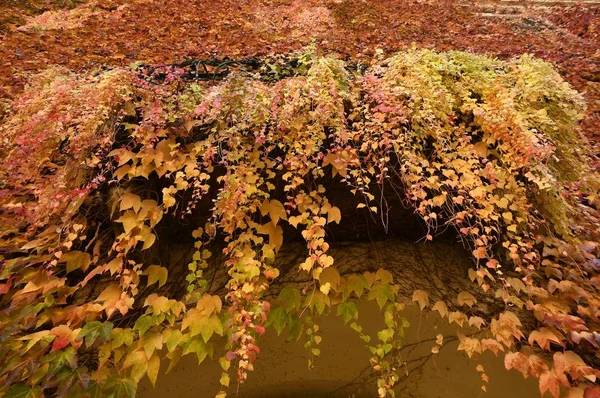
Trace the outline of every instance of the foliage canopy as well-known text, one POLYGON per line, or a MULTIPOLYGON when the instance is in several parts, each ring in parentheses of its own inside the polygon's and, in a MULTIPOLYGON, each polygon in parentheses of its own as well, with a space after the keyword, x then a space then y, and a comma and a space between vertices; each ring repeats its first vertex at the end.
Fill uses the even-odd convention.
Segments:
POLYGON ((339 60, 310 53, 266 62, 258 71, 241 68, 221 81, 187 82, 182 67, 114 69, 82 76, 54 68, 39 75, 16 101, 0 129, 0 190, 1 302, 0 390, 8 397, 53 395, 82 396, 134 396, 137 384, 146 374, 155 383, 164 357, 174 365, 182 355, 195 354, 200 362, 223 346, 221 396, 225 396, 232 375, 241 382, 253 368, 266 326, 281 332, 287 327, 316 356, 320 355, 317 317, 332 308, 370 345, 379 396, 392 395, 402 361, 393 352, 404 343, 402 310, 407 301, 436 311, 450 322, 479 329, 477 336, 461 336, 460 348, 472 358, 485 351, 504 352, 506 366, 540 379, 540 392, 558 396, 562 385, 575 397, 596 392, 599 307, 597 177, 588 167, 586 143, 578 127, 585 102, 548 64, 527 55, 507 62, 462 52, 441 53, 415 49, 387 58, 375 58, 371 65, 354 67, 339 60), (502 311, 491 314, 478 313, 476 296, 464 291, 452 300, 430 303, 427 290, 402 298, 389 269, 341 276, 329 251, 328 227, 346 217, 344 203, 331 203, 328 187, 337 183, 359 200, 357 208, 388 229, 391 197, 397 198, 424 221, 426 241, 451 226, 475 259, 469 278, 501 304, 502 311), (274 297, 268 287, 279 275, 276 258, 285 238, 298 231, 306 245, 306 256, 297 268, 310 282, 285 287, 274 297), (160 252, 161 233, 189 235, 195 249, 186 268, 185 292, 166 290, 174 271, 160 252), (376 301, 385 316, 386 326, 372 342, 359 325, 355 302, 363 296, 376 301), (215 265, 227 271, 226 293, 216 295, 206 274, 215 265), (528 356, 519 349, 526 343, 538 352, 528 356))

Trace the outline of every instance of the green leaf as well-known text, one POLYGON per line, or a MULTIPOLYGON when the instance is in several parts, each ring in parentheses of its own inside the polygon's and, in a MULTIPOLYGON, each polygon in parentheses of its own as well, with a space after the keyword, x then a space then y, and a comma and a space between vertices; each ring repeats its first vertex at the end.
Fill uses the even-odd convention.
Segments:
POLYGON ((89 398, 104 398, 105 395, 101 385, 97 382, 93 380, 91 380, 88 388, 86 392, 86 397, 89 398))
POLYGON ((148 377, 154 387, 155 387, 160 367, 160 358, 158 354, 159 353, 154 353, 150 358, 148 361, 147 372, 148 377))
POLYGON ((285 325, 292 324, 292 317, 285 309, 281 307, 277 307, 269 313, 267 323, 267 325, 272 325, 276 331, 279 336, 284 329, 285 325))
POLYGON ((161 350, 163 346, 163 334, 155 330, 152 330, 144 335, 140 342, 143 346, 146 355, 149 359, 155 350, 161 350))
POLYGON ((363 295, 364 290, 368 288, 369 284, 365 276, 361 274, 353 274, 348 277, 348 284, 351 289, 357 296, 359 298, 363 295))
POLYGON ((155 325, 155 320, 154 316, 143 315, 139 317, 135 323, 134 328, 138 330, 139 332, 140 337, 144 335, 149 328, 155 325))
POLYGON ((302 335, 302 333, 304 329, 304 325, 301 319, 297 317, 293 317, 292 319, 292 323, 290 327, 290 331, 288 337, 287 336, 287 341, 298 341, 302 335))
POLYGON ((384 284, 380 282, 374 284, 369 293, 368 299, 371 300, 375 299, 381 310, 387 301, 394 302, 395 298, 393 291, 392 286, 388 284, 384 284))
POLYGON ((346 301, 340 303, 337 307, 337 315, 342 317, 346 325, 351 319, 358 317, 358 311, 355 303, 351 301, 346 301))
POLYGON ((64 350, 58 350, 51 353, 43 358, 42 363, 49 363, 50 365, 48 371, 48 373, 52 375, 63 367, 68 366, 72 369, 76 368, 77 364, 76 355, 76 350, 71 346, 64 350))
POLYGON ((392 274, 388 271, 381 268, 377 270, 376 275, 377 279, 381 281, 384 284, 388 284, 392 283, 393 279, 393 278, 392 274))
POLYGON ((42 397, 42 392, 40 387, 33 388, 27 385, 23 384, 14 384, 8 391, 5 396, 5 398, 35 398, 42 397))
POLYGON ((69 392, 72 394, 78 390, 72 387, 80 386, 84 390, 86 390, 89 384, 90 380, 90 375, 86 366, 83 367, 79 367, 74 370, 63 368, 57 375, 56 379, 59 383, 59 390, 56 395, 60 397, 65 395, 69 392))
POLYGON ((169 328, 171 329, 166 329, 163 333, 163 338, 168 351, 171 352, 177 347, 182 340, 182 332, 177 329, 173 329, 169 328))
POLYGON ((190 335, 195 336, 201 334, 205 342, 209 342, 208 341, 214 332, 220 335, 224 334, 223 333, 223 326, 221 320, 215 315, 208 317, 200 315, 191 320, 190 325, 190 335))
POLYGON ((322 315, 326 307, 330 306, 330 298, 326 295, 319 291, 317 291, 313 293, 315 294, 310 295, 309 298, 311 307, 315 308, 318 314, 322 315))
POLYGON ((115 376, 108 380, 104 387, 105 395, 108 398, 134 398, 136 394, 137 388, 137 383, 130 378, 115 376))
POLYGON ((197 337, 189 340, 185 346, 183 352, 183 356, 193 352, 197 355, 199 365, 207 356, 209 352, 208 348, 206 344, 202 338, 197 337))
POLYGON ((142 350, 135 350, 137 351, 132 351, 128 353, 125 359, 123 364, 123 368, 127 368, 138 365, 142 364, 147 361, 146 353, 142 350))
POLYGON ((391 329, 385 329, 378 332, 377 335, 380 340, 385 343, 394 337, 394 330, 390 328, 391 329))
POLYGON ((291 312, 293 310, 299 310, 301 306, 301 296, 299 290, 295 287, 288 285, 281 290, 278 297, 281 303, 283 308, 285 308, 287 312, 291 312))
POLYGON ((128 346, 132 344, 134 339, 134 331, 130 328, 123 329, 121 328, 114 328, 111 333, 111 342, 113 350, 123 345, 128 346))
POLYGON ((106 322, 94 321, 88 323, 82 328, 77 337, 78 340, 85 338, 85 343, 88 348, 92 346, 98 337, 102 338, 101 339, 102 343, 106 342, 110 338, 111 332, 114 326, 112 322, 106 322))

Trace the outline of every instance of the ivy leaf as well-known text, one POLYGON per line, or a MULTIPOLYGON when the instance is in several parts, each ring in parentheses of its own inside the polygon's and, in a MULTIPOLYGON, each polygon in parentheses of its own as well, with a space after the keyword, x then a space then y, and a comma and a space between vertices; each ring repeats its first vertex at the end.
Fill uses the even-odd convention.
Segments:
POLYGON ((504 352, 504 346, 497 341, 498 340, 490 339, 482 339, 481 341, 482 351, 490 350, 491 351, 497 356, 498 352, 500 351, 504 352))
POLYGON ((529 374, 529 360, 527 356, 519 352, 511 352, 506 354, 504 360, 506 370, 515 369, 522 373, 525 378, 527 378, 529 374))
POLYGON ((358 317, 358 311, 355 303, 351 301, 345 301, 340 303, 337 307, 337 315, 342 317, 346 325, 350 320, 358 317))
POLYGON ((477 338, 464 337, 461 341, 457 349, 457 350, 461 350, 465 351, 470 358, 477 353, 482 353, 481 342, 477 338))
POLYGON ((140 349, 137 349, 139 350, 129 352, 125 358, 124 362, 123 363, 123 369, 126 369, 133 366, 137 366, 142 364, 146 362, 147 360, 147 356, 146 356, 144 351, 140 349))
POLYGON ((429 298, 427 292, 423 290, 415 290, 412 296, 412 302, 418 302, 419 305, 421 310, 428 306, 429 302, 429 298))
POLYGON ((4 398, 37 398, 42 397, 42 392, 41 387, 37 386, 33 388, 27 385, 23 384, 15 384, 10 387, 4 398))
POLYGON ((279 336, 287 324, 292 325, 292 317, 283 307, 278 307, 271 311, 268 316, 267 325, 272 325, 276 331, 279 336))
POLYGON ((128 346, 132 344, 134 339, 134 331, 130 328, 122 329, 124 328, 114 328, 111 333, 111 342, 113 350, 123 345, 128 346))
POLYGON ((348 284, 353 292, 355 293, 358 298, 360 298, 365 290, 370 286, 365 276, 361 274, 353 274, 348 277, 348 284))
POLYGON ((202 316, 209 316, 214 313, 219 313, 222 308, 222 302, 219 296, 206 294, 200 298, 196 304, 196 309, 198 309, 202 316))
POLYGON ((76 382, 86 391, 90 381, 90 375, 88 371, 87 367, 79 367, 78 369, 72 370, 64 368, 59 373, 56 378, 59 383, 59 390, 56 396, 61 397, 67 394, 76 382))
POLYGON ((319 291, 315 291, 313 295, 311 295, 309 299, 311 300, 310 303, 311 307, 315 309, 319 315, 322 315, 326 307, 330 306, 330 298, 326 295, 319 291))
POLYGON ((533 346, 536 341, 542 349, 549 350, 550 348, 550 341, 558 345, 562 345, 561 341, 557 335, 551 330, 547 328, 543 327, 538 330, 534 330, 529 336, 528 340, 529 344, 533 346))
POLYGON ((137 384, 132 378, 114 376, 108 380, 104 386, 104 390, 107 398, 134 398, 136 394, 137 388, 137 384))
POLYGON ((341 221, 341 213, 339 208, 335 206, 333 206, 329 209, 328 214, 328 218, 327 222, 329 223, 336 222, 338 225, 341 221))
POLYGON ((540 375, 539 384, 539 390, 542 397, 548 390, 554 398, 558 398, 560 395, 560 387, 559 380, 555 373, 551 371, 547 371, 540 375))
POLYGON ((180 330, 172 328, 168 328, 163 333, 163 339, 168 351, 172 353, 181 341, 183 336, 180 330))
POLYGON ((298 318, 293 316, 292 321, 292 325, 291 323, 289 334, 287 338, 287 341, 298 341, 302 335, 302 333, 304 329, 304 323, 298 318))
POLYGON ((144 350, 146 357, 150 358, 155 350, 161 350, 163 346, 163 334, 155 330, 153 330, 150 332, 145 334, 141 340, 140 339, 140 344, 143 345, 144 350))
POLYGON ((148 276, 148 281, 147 285, 149 286, 153 284, 158 281, 159 283, 159 287, 161 287, 167 282, 168 272, 167 268, 157 265, 150 265, 145 269, 144 274, 148 276))
POLYGON ((268 214, 273 224, 277 226, 279 219, 287 220, 287 217, 285 209, 282 203, 277 200, 266 200, 263 204, 260 209, 262 215, 264 216, 268 214))
POLYGON ((328 267, 323 270, 318 278, 322 286, 326 284, 326 283, 330 283, 332 289, 336 290, 340 283, 341 278, 339 272, 336 268, 332 267, 328 267))
POLYGON ((386 329, 385 329, 378 332, 377 335, 380 340, 385 343, 393 338, 394 334, 394 329, 390 328, 386 329))
POLYGON ((277 252, 283 243, 283 229, 278 225, 269 222, 269 223, 262 225, 257 228, 257 232, 265 235, 269 235, 269 244, 273 246, 277 252))
POLYGON ((69 366, 72 370, 77 366, 76 353, 75 349, 71 346, 64 350, 58 350, 51 353, 47 355, 43 358, 42 363, 48 363, 50 364, 48 372, 49 374, 53 374, 65 366, 69 366))
POLYGON ((120 201, 120 211, 124 211, 129 209, 133 209, 137 213, 141 206, 141 199, 138 195, 128 192, 121 196, 120 201))
POLYGON ((217 316, 213 315, 213 316, 209 317, 206 324, 202 329, 201 332, 203 339, 207 342, 213 334, 223 335, 223 326, 221 320, 217 316))
POLYGON ((475 297, 470 293, 465 291, 463 291, 458 294, 457 298, 459 306, 460 305, 467 305, 471 307, 478 302, 477 301, 475 297))
POLYGON ((300 293, 298 289, 290 285, 288 285, 281 290, 279 294, 278 299, 282 307, 286 309, 287 312, 290 312, 294 310, 299 310, 301 306, 301 297, 300 293))
POLYGON ((113 326, 114 326, 112 322, 106 322, 94 321, 88 323, 82 328, 77 337, 78 340, 85 338, 85 343, 88 348, 92 346, 98 337, 102 338, 101 339, 102 343, 107 342, 110 337, 113 326))
POLYGON ((441 301, 437 301, 432 308, 432 311, 438 311, 441 317, 443 318, 448 315, 448 310, 447 306, 444 301, 439 300, 441 301))
POLYGON ((71 272, 78 269, 87 270, 91 261, 91 256, 87 253, 79 251, 69 251, 71 252, 64 253, 61 257, 61 262, 66 262, 66 266, 67 274, 71 272))
POLYGON ((155 387, 160 367, 160 359, 159 354, 155 352, 150 358, 148 361, 147 372, 148 377, 154 387, 155 387))
POLYGON ((392 274, 388 271, 384 269, 381 268, 377 270, 376 275, 376 279, 380 281, 384 284, 390 284, 393 282, 393 278, 392 274))
POLYGON ((371 289, 368 296, 368 299, 371 300, 375 299, 381 310, 387 301, 393 302, 395 300, 395 296, 391 285, 387 284, 384 284, 380 282, 376 282, 371 289))
POLYGON ((134 325, 134 329, 138 330, 139 332, 140 337, 141 337, 146 333, 148 329, 156 324, 156 319, 154 316, 142 315, 137 320, 134 325))
POLYGON ((192 352, 196 354, 198 360, 198 364, 202 363, 204 359, 208 356, 209 352, 207 345, 203 339, 204 338, 197 337, 189 340, 184 346, 183 355, 186 355, 192 352))

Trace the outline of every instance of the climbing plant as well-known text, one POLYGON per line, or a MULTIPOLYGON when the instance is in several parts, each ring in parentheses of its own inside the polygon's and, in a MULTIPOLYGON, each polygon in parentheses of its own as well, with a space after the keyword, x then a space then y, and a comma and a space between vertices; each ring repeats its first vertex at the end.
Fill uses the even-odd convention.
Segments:
MULTIPOLYGON (((415 49, 386 58, 381 54, 366 66, 308 53, 265 60, 196 60, 174 65, 137 65, 83 74, 53 68, 36 77, 11 105, 0 128, 0 248, 0 327, 0 391, 5 397, 46 396, 135 396, 137 383, 146 375, 154 384, 167 359, 169 371, 183 355, 218 359, 222 369, 220 398, 226 396, 230 383, 243 382, 260 360, 261 337, 267 327, 304 341, 314 363, 323 343, 317 317, 332 310, 363 338, 370 351, 379 396, 393 396, 402 372, 402 357, 395 354, 404 342, 404 306, 413 302, 458 326, 459 349, 476 360, 485 350, 504 356, 506 367, 539 379, 540 393, 559 397, 561 387, 573 397, 595 396, 600 368, 597 355, 599 310, 597 176, 588 166, 589 149, 577 126, 585 106, 581 98, 550 65, 527 55, 506 62, 462 52, 441 53, 415 49), (423 288, 404 298, 385 263, 375 272, 341 274, 330 251, 330 228, 358 210, 387 230, 390 226, 391 197, 412 209, 425 226, 425 242, 450 227, 473 256, 473 267, 468 274, 474 289, 434 302, 423 288), (293 268, 304 280, 271 291, 281 272, 276 257, 285 240, 295 236, 305 242, 305 255, 293 268), (387 325, 374 338, 363 332, 356 304, 362 298, 377 302, 387 325), (194 247, 183 270, 172 266, 160 241, 175 233, 194 247), (500 310, 491 314, 479 309, 475 291, 494 297, 500 310), (336 183, 354 199, 351 205, 332 202, 329 188, 336 183), (222 289, 215 289, 215 272, 224 275, 222 289)), ((437 353, 443 342, 439 337, 431 352, 437 353)))

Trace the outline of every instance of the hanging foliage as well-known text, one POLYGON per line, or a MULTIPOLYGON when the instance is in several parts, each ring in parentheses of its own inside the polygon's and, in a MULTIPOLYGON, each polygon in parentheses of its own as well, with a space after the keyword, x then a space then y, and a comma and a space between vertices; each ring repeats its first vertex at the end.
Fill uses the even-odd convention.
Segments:
MULTIPOLYGON (((259 359, 261 337, 267 327, 305 341, 313 362, 320 352, 318 316, 333 309, 370 347, 379 396, 393 396, 403 361, 396 354, 408 325, 401 312, 411 301, 461 327, 478 329, 479 334, 459 334, 459 350, 476 359, 483 351, 503 352, 506 367, 540 379, 540 391, 557 397, 562 386, 575 396, 597 393, 599 328, 597 176, 588 166, 588 147, 577 126, 585 107, 582 98, 546 63, 527 55, 506 62, 462 52, 441 53, 414 49, 364 66, 307 53, 291 58, 235 63, 207 63, 197 61, 171 66, 115 69, 82 76, 58 69, 41 73, 15 102, 0 129, 0 243, 1 343, 0 390, 6 397, 37 396, 134 396, 137 383, 146 375, 154 384, 167 357, 172 368, 182 355, 195 354, 200 362, 216 353, 223 370, 221 398, 234 381, 243 382, 259 359), (391 272, 383 265, 377 272, 341 273, 330 250, 330 230, 358 211, 388 230, 393 222, 391 199, 413 209, 426 228, 425 241, 450 227, 472 254, 474 268, 467 274, 478 292, 495 298, 503 310, 490 314, 478 313, 478 298, 467 290, 450 299, 431 302, 427 289, 403 298, 391 272), (276 257, 285 240, 302 239, 307 251, 294 268, 305 282, 288 284, 274 292, 269 289, 280 274, 276 257), (363 333, 356 304, 361 297, 377 302, 387 325, 374 339, 363 333), (185 271, 171 266, 161 244, 167 234, 174 234, 194 247, 185 271), (222 290, 215 289, 209 277, 215 266, 228 274, 222 290), (331 187, 348 192, 349 202, 334 202, 331 187), (528 344, 536 356, 519 351, 528 344)), ((433 353, 444 343, 438 338, 433 353)))

